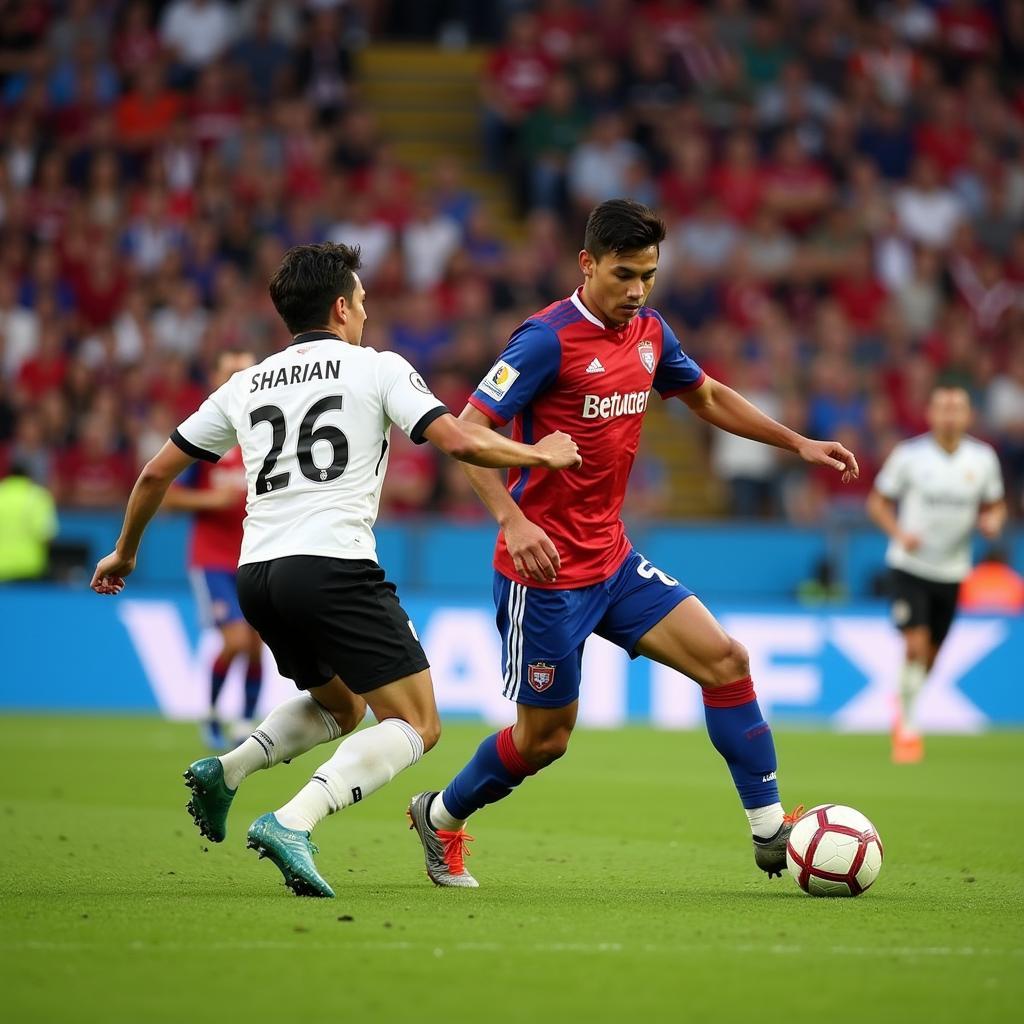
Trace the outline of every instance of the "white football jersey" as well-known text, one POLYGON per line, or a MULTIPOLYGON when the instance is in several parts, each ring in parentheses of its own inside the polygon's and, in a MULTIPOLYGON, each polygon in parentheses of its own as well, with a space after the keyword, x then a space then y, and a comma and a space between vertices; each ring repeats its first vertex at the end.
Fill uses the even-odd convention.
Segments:
POLYGON ((955 451, 949 454, 929 433, 899 444, 894 448, 875 480, 875 488, 885 497, 898 503, 898 520, 901 531, 920 537, 921 545, 911 553, 894 540, 889 543, 886 559, 888 565, 928 580, 939 582, 960 582, 971 569, 971 537, 977 521, 979 506, 1001 500, 1004 492, 998 457, 992 447, 971 437, 964 437, 955 451))
POLYGON ((377 560, 373 528, 387 465, 390 428, 394 422, 416 443, 422 443, 424 429, 447 411, 415 370, 401 355, 351 345, 324 330, 300 334, 288 348, 233 376, 173 432, 171 440, 188 455, 214 462, 238 443, 245 463, 248 491, 240 565, 294 555, 377 560))

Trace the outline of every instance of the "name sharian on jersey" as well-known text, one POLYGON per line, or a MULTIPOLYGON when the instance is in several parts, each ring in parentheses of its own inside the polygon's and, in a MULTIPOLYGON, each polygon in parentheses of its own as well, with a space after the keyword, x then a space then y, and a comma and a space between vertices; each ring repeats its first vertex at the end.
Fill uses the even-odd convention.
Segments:
POLYGON ((584 395, 582 419, 606 419, 626 415, 641 414, 647 409, 650 391, 637 391, 623 394, 616 392, 609 396, 584 395))
POLYGON ((268 371, 252 375, 250 393, 257 391, 289 384, 301 384, 315 380, 340 379, 340 360, 328 360, 324 362, 316 361, 299 365, 282 367, 275 371, 268 371))

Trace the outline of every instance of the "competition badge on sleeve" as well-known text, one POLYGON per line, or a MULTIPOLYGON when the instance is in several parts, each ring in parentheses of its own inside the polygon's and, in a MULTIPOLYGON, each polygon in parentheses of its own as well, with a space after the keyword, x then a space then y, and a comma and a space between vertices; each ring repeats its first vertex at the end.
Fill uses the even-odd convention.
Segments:
POLYGON ((501 401, 521 373, 503 360, 499 360, 483 379, 480 383, 480 389, 497 401, 501 401))

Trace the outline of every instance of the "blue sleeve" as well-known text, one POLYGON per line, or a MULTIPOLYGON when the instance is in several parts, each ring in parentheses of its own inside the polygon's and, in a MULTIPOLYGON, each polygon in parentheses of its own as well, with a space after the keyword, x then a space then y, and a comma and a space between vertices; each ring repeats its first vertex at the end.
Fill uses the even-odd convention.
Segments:
POLYGON ((662 329, 662 353, 654 376, 653 385, 663 399, 694 390, 702 385, 706 376, 696 362, 682 351, 679 340, 661 315, 655 312, 662 329))
POLYGON ((498 360, 481 381, 469 399, 470 403, 497 424, 504 425, 553 384, 559 373, 561 362, 561 346, 556 332, 548 325, 535 321, 526 321, 513 334, 498 360))

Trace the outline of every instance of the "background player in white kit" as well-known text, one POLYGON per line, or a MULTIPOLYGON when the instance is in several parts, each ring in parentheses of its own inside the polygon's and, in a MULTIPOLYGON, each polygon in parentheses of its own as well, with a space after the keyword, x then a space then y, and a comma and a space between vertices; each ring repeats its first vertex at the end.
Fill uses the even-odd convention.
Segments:
POLYGON ((270 285, 271 298, 295 339, 288 348, 233 376, 187 418, 142 472, 131 494, 117 548, 97 564, 91 587, 100 594, 119 594, 134 567, 141 536, 173 480, 195 459, 214 461, 238 443, 248 479, 248 500, 238 577, 239 600, 246 618, 272 650, 280 670, 304 692, 278 706, 237 750, 195 762, 184 775, 193 793, 188 807, 203 834, 214 841, 224 840, 228 809, 242 779, 356 729, 369 705, 379 723, 344 742, 302 791, 276 813, 263 815, 249 828, 248 845, 272 859, 297 895, 334 896, 314 866, 309 834, 320 820, 379 789, 436 743, 440 728, 427 660, 411 623, 376 560, 373 532, 393 422, 416 443, 428 440, 454 458, 490 467, 532 466, 555 470, 580 464, 575 444, 565 433, 554 433, 532 445, 519 444, 488 429, 456 420, 401 355, 359 347, 366 316, 357 250, 341 244, 297 246, 287 252, 270 285))
POLYGON ((975 527, 987 538, 998 536, 1006 520, 1003 484, 997 455, 990 446, 966 434, 972 414, 968 392, 957 386, 939 386, 933 390, 927 410, 930 433, 897 444, 879 472, 868 500, 868 514, 891 539, 885 560, 891 571, 893 621, 905 637, 905 659, 900 676, 898 712, 893 729, 893 760, 898 763, 918 762, 923 756, 923 742, 916 713, 918 697, 955 616, 959 586, 971 567, 971 538, 975 527))

